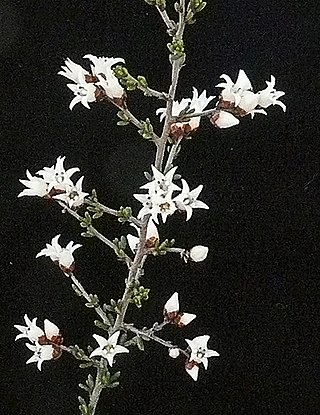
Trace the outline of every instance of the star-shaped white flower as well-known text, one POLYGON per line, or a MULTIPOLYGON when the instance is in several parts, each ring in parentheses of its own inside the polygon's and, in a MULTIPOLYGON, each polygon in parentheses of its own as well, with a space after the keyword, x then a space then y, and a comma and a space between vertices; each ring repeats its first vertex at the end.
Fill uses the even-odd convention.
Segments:
POLYGON ((26 343, 26 345, 34 354, 32 357, 27 360, 26 364, 33 363, 37 363, 37 367, 40 372, 41 370, 42 364, 44 361, 53 359, 55 351, 54 347, 51 345, 40 345, 40 344, 36 342, 35 344, 30 344, 26 343))
MULTIPOLYGON (((194 109, 194 113, 198 113, 202 112, 205 108, 212 100, 216 96, 211 96, 207 97, 207 93, 205 89, 199 96, 198 90, 193 86, 193 94, 192 99, 188 98, 184 98, 179 102, 174 100, 172 111, 172 116, 178 116, 182 111, 188 107, 189 111, 194 109)), ((188 133, 198 128, 200 123, 201 117, 192 117, 189 121, 176 123, 173 124, 172 129, 184 129, 187 124, 188 126, 188 133)), ((164 119, 166 112, 166 108, 160 108, 155 112, 158 116, 160 113, 160 122, 164 119)))
POLYGON ((82 189, 82 184, 84 177, 82 176, 77 182, 74 186, 67 186, 66 189, 65 193, 61 193, 52 197, 55 199, 57 199, 61 200, 67 204, 70 208, 75 207, 73 208, 83 205, 84 202, 84 198, 90 193, 83 192, 82 189))
POLYGON ((101 356, 106 359, 112 368, 114 356, 119 353, 129 353, 129 350, 123 346, 117 344, 118 338, 120 334, 120 331, 118 331, 113 334, 107 339, 99 335, 94 334, 93 336, 100 346, 90 354, 90 357, 97 356, 101 356))
POLYGON ((124 95, 124 91, 118 80, 114 74, 112 70, 112 66, 118 63, 125 63, 124 59, 118 58, 97 57, 90 54, 88 54, 83 57, 88 59, 92 62, 91 69, 93 75, 97 77, 100 81, 96 84, 101 86, 105 90, 106 94, 109 98, 120 98, 124 95))
POLYGON ((195 314, 181 312, 179 303, 178 294, 176 291, 169 299, 166 303, 164 307, 164 314, 165 318, 173 324, 174 324, 178 327, 184 327, 196 318, 195 314))
POLYGON ((151 168, 153 173, 154 179, 139 188, 144 189, 148 189, 150 194, 155 194, 159 196, 161 195, 165 195, 176 190, 180 190, 180 188, 175 184, 173 182, 174 175, 178 167, 178 165, 170 169, 165 175, 161 172, 154 166, 152 164, 151 168))
POLYGON ((65 170, 64 165, 65 156, 63 157, 59 156, 56 161, 55 165, 51 167, 45 167, 37 172, 36 174, 41 175, 43 179, 48 185, 48 191, 50 192, 53 188, 57 190, 65 190, 67 186, 74 186, 71 180, 71 176, 76 172, 80 170, 78 167, 72 168, 65 170))
POLYGON ((234 84, 229 75, 223 74, 219 77, 226 81, 218 84, 215 86, 218 87, 223 88, 220 95, 224 101, 233 102, 236 108, 238 106, 243 95, 244 91, 251 91, 252 87, 251 83, 244 70, 240 69, 238 75, 236 82, 234 84))
POLYGON ((16 336, 15 340, 17 340, 21 338, 27 338, 32 342, 34 342, 38 340, 38 338, 44 335, 44 331, 36 325, 37 320, 37 316, 31 320, 28 317, 26 313, 24 316, 24 321, 25 319, 26 326, 19 325, 15 325, 13 326, 21 332, 21 333, 16 336))
POLYGON ((266 108, 270 106, 271 105, 278 105, 282 108, 285 113, 286 110, 286 105, 277 99, 286 94, 282 91, 276 91, 275 87, 274 89, 275 83, 275 77, 271 75, 271 81, 266 81, 267 86, 268 87, 263 90, 258 92, 259 101, 259 105, 264 108, 266 108))
POLYGON ((204 202, 197 200, 197 199, 203 188, 203 185, 199 185, 198 187, 191 191, 187 182, 183 179, 181 179, 182 183, 182 190, 180 194, 173 199, 178 209, 186 211, 186 219, 187 221, 192 217, 193 209, 197 208, 208 209, 210 208, 204 202))
POLYGON ((48 195, 48 185, 44 179, 34 176, 33 177, 27 169, 26 173, 28 180, 24 180, 20 179, 20 181, 23 185, 27 187, 27 189, 25 189, 17 195, 19 196, 17 197, 28 196, 35 196, 44 197, 48 195))
POLYGON ((162 216, 162 221, 165 223, 168 216, 172 215, 177 209, 172 197, 172 192, 180 189, 177 185, 173 183, 174 174, 178 166, 176 166, 169 170, 165 175, 158 170, 153 165, 152 168, 153 174, 155 179, 140 187, 140 188, 148 190, 148 194, 133 194, 134 197, 144 205, 137 215, 138 219, 142 218, 147 214, 151 214, 152 219, 158 224, 158 215, 162 216))
POLYGON ((58 241, 61 235, 60 234, 52 238, 51 245, 47 243, 45 248, 40 251, 36 256, 36 258, 43 256, 49 256, 53 262, 58 262, 59 266, 64 272, 69 273, 73 271, 74 265, 74 261, 73 252, 77 249, 83 245, 79 244, 72 245, 75 243, 72 241, 70 241, 65 248, 61 247, 58 241))
POLYGON ((63 70, 57 73, 73 81, 75 84, 67 84, 68 88, 74 93, 75 97, 71 102, 69 106, 71 111, 75 105, 80 102, 87 108, 90 109, 89 102, 93 102, 96 101, 95 92, 97 88, 93 82, 92 76, 83 68, 68 58, 67 58, 65 62, 65 66, 61 66, 63 70), (87 82, 88 79, 91 82, 87 82))
POLYGON ((200 336, 196 336, 193 340, 185 339, 189 346, 191 350, 191 354, 188 362, 186 366, 187 373, 196 381, 198 377, 198 371, 199 367, 198 366, 202 363, 206 371, 208 367, 208 357, 219 356, 219 353, 216 352, 207 348, 207 343, 210 337, 211 336, 205 335, 200 336))

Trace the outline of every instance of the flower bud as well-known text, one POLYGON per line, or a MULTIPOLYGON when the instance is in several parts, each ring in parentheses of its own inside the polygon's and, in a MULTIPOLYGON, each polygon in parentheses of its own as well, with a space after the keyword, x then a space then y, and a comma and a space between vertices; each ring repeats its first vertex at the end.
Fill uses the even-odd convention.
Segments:
POLYGON ((239 124, 239 121, 235 116, 228 112, 224 111, 220 111, 220 112, 213 115, 210 119, 211 122, 215 127, 220 128, 228 128, 236 125, 239 124))
POLYGON ((179 356, 180 352, 178 348, 170 348, 169 351, 169 356, 172 358, 177 358, 179 356))
POLYGON ((209 248, 201 245, 197 245, 190 249, 189 256, 190 259, 195 262, 200 262, 206 259, 208 252, 209 248))

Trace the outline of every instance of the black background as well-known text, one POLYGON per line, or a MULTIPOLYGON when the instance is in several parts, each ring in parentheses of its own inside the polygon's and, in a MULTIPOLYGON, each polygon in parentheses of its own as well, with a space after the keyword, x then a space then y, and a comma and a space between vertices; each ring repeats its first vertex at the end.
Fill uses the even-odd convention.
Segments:
MULTIPOLYGON (((197 319, 181 332, 168 328, 161 335, 178 343, 201 334, 210 334, 209 347, 220 352, 221 357, 210 359, 208 372, 201 369, 197 384, 184 372, 183 361, 170 359, 160 345, 147 343, 145 354, 133 349, 130 355, 118 357, 116 366, 123 374, 120 386, 109 393, 103 392, 97 414, 188 414, 247 415, 319 414, 319 368, 317 319, 319 311, 319 234, 320 138, 317 132, 319 84, 318 15, 317 2, 238 0, 219 0, 209 3, 196 25, 189 27, 186 34, 187 64, 181 73, 178 98, 190 96, 192 85, 215 96, 220 75, 227 72, 234 80, 240 67, 245 70, 256 89, 263 89, 271 73, 277 78, 276 88, 286 92, 287 114, 278 107, 269 107, 267 117, 257 115, 252 122, 247 116, 237 127, 218 131, 205 121, 194 139, 185 142, 178 160, 179 171, 193 188, 201 183, 205 186, 200 198, 210 206, 210 211, 196 210, 190 222, 175 214, 160 230, 161 237, 175 238, 177 246, 207 245, 211 249, 206 262, 186 265, 176 256, 148 260, 143 284, 151 289, 150 300, 143 309, 130 311, 126 317, 142 327, 161 320, 162 306, 172 293, 178 290, 183 310, 197 314, 197 319)), ((89 292, 96 292, 102 300, 121 297, 125 268, 99 240, 81 238, 78 224, 69 215, 62 215, 57 205, 35 198, 17 198, 27 168, 33 173, 45 166, 51 166, 59 155, 66 155, 66 168, 78 166, 85 177, 84 190, 96 189, 102 203, 114 208, 131 205, 136 212, 140 205, 131 196, 145 180, 142 172, 149 169, 154 157, 153 145, 142 140, 133 127, 116 127, 116 109, 94 103, 90 111, 78 104, 71 113, 68 108, 72 95, 66 86, 66 80, 57 74, 66 56, 85 66, 84 54, 124 58, 132 74, 144 74, 154 89, 167 90, 170 78, 166 30, 156 11, 142 1, 43 1, 1 2, 0 52, 1 56, 1 200, 2 287, 1 408, 6 415, 77 414, 78 385, 87 375, 68 354, 55 362, 44 362, 42 373, 33 365, 24 365, 30 354, 21 341, 16 343, 14 324, 23 324, 23 315, 38 316, 40 322, 47 317, 62 329, 66 344, 95 345, 91 335, 100 331, 91 324, 95 317, 74 294, 68 281, 48 259, 35 259, 35 255, 58 233, 62 233, 62 244, 72 240, 84 246, 76 252, 77 275, 89 292)), ((160 125, 154 112, 160 105, 136 92, 128 96, 129 107, 141 120, 149 116, 159 132, 160 125)), ((129 232, 128 225, 121 226, 112 216, 97 220, 97 227, 111 239, 129 232)))

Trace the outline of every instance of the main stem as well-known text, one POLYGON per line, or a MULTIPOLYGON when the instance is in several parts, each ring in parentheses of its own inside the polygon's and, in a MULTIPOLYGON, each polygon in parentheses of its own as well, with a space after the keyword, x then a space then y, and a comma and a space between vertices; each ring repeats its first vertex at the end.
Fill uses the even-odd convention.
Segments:
MULTIPOLYGON (((160 139, 157 143, 157 149, 155 161, 155 167, 160 171, 162 171, 162 167, 166 145, 168 137, 170 132, 170 128, 173 121, 173 117, 172 113, 173 105, 177 87, 179 76, 180 71, 183 64, 183 57, 173 60, 172 64, 172 68, 171 83, 168 94, 168 99, 166 109, 166 115, 163 130, 160 139)), ((179 19, 177 31, 175 37, 176 40, 182 40, 185 27, 185 0, 180 0, 180 6, 181 10, 179 14, 179 19)))

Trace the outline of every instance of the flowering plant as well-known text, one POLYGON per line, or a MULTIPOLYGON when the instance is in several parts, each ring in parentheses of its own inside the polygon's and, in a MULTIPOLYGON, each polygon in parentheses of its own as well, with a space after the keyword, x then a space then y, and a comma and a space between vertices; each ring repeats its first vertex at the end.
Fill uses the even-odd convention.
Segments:
POLYGON ((184 41, 184 32, 206 5, 202 0, 179 0, 175 5, 176 21, 170 18, 164 0, 145 0, 159 12, 166 26, 171 41, 168 45, 171 68, 171 83, 167 92, 160 92, 150 88, 145 76, 132 76, 127 69, 123 58, 99 57, 89 54, 83 57, 90 60, 90 69, 85 69, 68 57, 58 74, 73 82, 67 85, 74 95, 69 106, 72 111, 89 109, 96 104, 110 104, 118 109, 119 125, 124 127, 131 123, 138 129, 138 133, 155 148, 155 157, 145 175, 147 180, 133 196, 142 205, 135 214, 131 207, 110 208, 99 201, 96 191, 83 191, 83 175, 75 182, 70 178, 81 170, 77 167, 64 169, 65 156, 58 156, 52 167, 44 167, 33 175, 27 170, 27 179, 20 180, 25 187, 18 196, 35 196, 54 201, 81 224, 83 237, 95 237, 112 249, 127 270, 122 298, 108 302, 101 302, 97 294, 89 294, 76 276, 77 265, 73 253, 83 245, 70 242, 64 247, 59 244, 60 234, 54 237, 35 257, 48 256, 69 280, 76 294, 86 300, 85 305, 98 315, 95 325, 100 334, 93 334, 96 348, 88 347, 88 352, 75 345, 63 346, 63 339, 57 326, 45 318, 43 330, 36 325, 37 318, 30 319, 25 315, 26 326, 15 325, 20 332, 15 339, 27 338, 30 343, 25 344, 33 354, 26 363, 36 362, 39 371, 49 363, 43 363, 59 358, 63 352, 69 353, 82 362, 80 367, 91 368, 95 370, 81 386, 88 394, 87 399, 79 395, 79 410, 82 415, 95 414, 102 389, 116 387, 120 380, 120 372, 113 369, 129 357, 130 349, 135 346, 143 350, 145 341, 153 341, 167 348, 169 357, 180 359, 190 380, 198 381, 200 367, 208 368, 208 358, 220 356, 208 346, 210 335, 201 334, 191 340, 185 337, 186 344, 178 345, 176 341, 166 340, 159 335, 169 323, 181 331, 196 319, 196 315, 184 312, 180 307, 178 292, 171 295, 162 307, 162 321, 153 323, 148 329, 126 321, 127 310, 132 304, 140 308, 149 296, 149 289, 141 285, 145 263, 152 256, 156 257, 176 252, 187 264, 205 261, 209 252, 208 246, 197 245, 189 248, 176 247, 173 239, 164 239, 161 233, 173 215, 179 216, 182 222, 191 220, 197 209, 210 209, 206 203, 198 199, 203 189, 202 183, 191 190, 188 181, 178 174, 178 166, 174 164, 185 141, 191 139, 198 133, 202 121, 207 118, 214 128, 230 128, 240 123, 241 118, 250 114, 252 119, 256 113, 266 114, 265 109, 277 104, 285 111, 287 107, 278 99, 285 94, 276 90, 273 75, 264 90, 255 92, 245 71, 241 69, 235 84, 227 74, 220 75, 224 81, 215 85, 222 90, 217 97, 193 87, 193 96, 177 100, 176 93, 180 72, 186 61, 184 41), (130 110, 130 93, 134 90, 141 90, 145 96, 163 101, 154 115, 159 115, 163 126, 161 133, 157 133, 149 118, 140 121, 130 110), (106 214, 114 216, 122 223, 128 222, 135 228, 137 236, 130 234, 111 240, 96 229, 95 220, 106 214), (210 103, 212 108, 206 109, 210 103))

